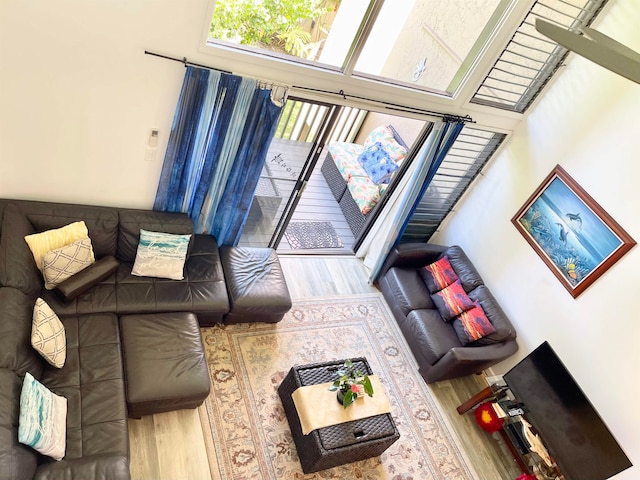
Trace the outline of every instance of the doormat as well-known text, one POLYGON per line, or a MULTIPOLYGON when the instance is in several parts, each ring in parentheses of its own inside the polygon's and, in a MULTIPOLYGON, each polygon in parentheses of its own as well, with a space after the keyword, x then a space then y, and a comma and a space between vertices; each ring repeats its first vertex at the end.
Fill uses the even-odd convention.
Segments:
POLYGON ((338 236, 330 222, 291 222, 286 228, 285 235, 292 249, 308 249, 331 248, 339 248, 343 246, 343 242, 338 236))

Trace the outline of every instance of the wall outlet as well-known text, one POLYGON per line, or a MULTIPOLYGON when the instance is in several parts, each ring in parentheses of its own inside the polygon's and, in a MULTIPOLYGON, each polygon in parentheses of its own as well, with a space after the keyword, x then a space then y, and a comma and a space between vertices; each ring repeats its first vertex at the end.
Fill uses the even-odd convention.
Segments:
POLYGON ((145 151, 145 161, 149 162, 153 162, 155 160, 156 154, 156 149, 154 148, 147 148, 145 151))

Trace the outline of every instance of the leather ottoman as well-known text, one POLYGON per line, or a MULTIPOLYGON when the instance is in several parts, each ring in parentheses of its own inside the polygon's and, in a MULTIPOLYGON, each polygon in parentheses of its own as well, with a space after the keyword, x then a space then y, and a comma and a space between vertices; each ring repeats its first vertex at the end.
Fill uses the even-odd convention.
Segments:
POLYGON ((280 321, 292 305, 290 296, 284 275, 275 250, 271 248, 239 247, 220 247, 220 256, 229 296, 230 310, 224 317, 224 324, 230 324, 252 322, 263 322, 274 323, 280 321))
POLYGON ((210 381, 197 318, 193 313, 173 312, 169 313, 129 315, 120 316, 121 339, 124 362, 128 416, 134 418, 180 409, 196 408, 206 399, 210 390, 210 381))

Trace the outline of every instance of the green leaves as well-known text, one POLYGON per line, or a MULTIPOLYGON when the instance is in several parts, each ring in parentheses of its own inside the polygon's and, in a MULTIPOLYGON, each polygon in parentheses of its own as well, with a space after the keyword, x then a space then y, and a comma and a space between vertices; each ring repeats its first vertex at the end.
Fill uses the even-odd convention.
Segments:
POLYGON ((354 367, 353 362, 347 358, 341 368, 336 371, 337 379, 330 385, 329 390, 334 391, 340 390, 344 396, 342 402, 344 408, 350 405, 358 397, 358 393, 351 388, 352 385, 362 385, 364 391, 369 397, 373 396, 374 390, 369 376, 354 367))
POLYGON ((304 24, 315 21, 330 11, 325 4, 324 0, 263 0, 259 2, 251 0, 217 0, 210 28, 210 37, 218 39, 248 45, 258 46, 262 45, 266 46, 271 45, 293 55, 301 55, 312 39, 304 24))
POLYGON ((373 391, 373 387, 369 377, 365 375, 362 384, 364 387, 365 393, 370 397, 372 397, 374 392, 373 391))

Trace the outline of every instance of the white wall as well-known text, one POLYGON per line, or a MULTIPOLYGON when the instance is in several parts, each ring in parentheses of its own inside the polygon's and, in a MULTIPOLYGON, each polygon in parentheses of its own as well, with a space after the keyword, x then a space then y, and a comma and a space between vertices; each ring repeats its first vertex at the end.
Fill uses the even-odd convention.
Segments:
MULTIPOLYGON (((636 466, 616 476, 616 480, 640 478, 640 410, 635 404, 640 395, 640 316, 635 305, 640 285, 640 247, 635 247, 577 299, 571 297, 511 223, 511 218, 555 165, 560 164, 635 240, 640 241, 640 191, 637 180, 640 175, 639 151, 640 119, 640 86, 614 74, 572 53, 566 66, 485 172, 432 242, 462 245, 517 328, 520 347, 518 354, 498 366, 496 371, 502 373, 545 340, 549 341, 569 369, 636 466)), ((605 11, 595 28, 640 52, 640 11, 636 0, 614 0, 605 11)))
POLYGON ((208 5, 207 0, 183 0, 179 2, 167 0, 63 0, 52 2, 45 0, 3 0, 0 4, 0 197, 58 200, 96 204, 144 207, 152 206, 172 119, 184 72, 182 64, 144 55, 145 49, 196 57, 208 5), (145 147, 151 127, 160 128, 160 140, 155 161, 145 161, 145 147))

